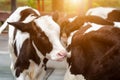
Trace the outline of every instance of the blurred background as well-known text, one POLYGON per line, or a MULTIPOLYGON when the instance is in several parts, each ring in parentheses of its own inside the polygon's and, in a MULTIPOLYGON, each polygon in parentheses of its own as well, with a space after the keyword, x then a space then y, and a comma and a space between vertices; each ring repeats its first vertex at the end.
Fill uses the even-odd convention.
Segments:
POLYGON ((16 8, 20 6, 26 6, 26 5, 36 8, 41 11, 48 12, 55 11, 53 10, 58 10, 64 12, 66 12, 70 14, 82 14, 88 10, 89 8, 94 7, 100 6, 111 7, 115 7, 119 8, 120 6, 120 0, 0 0, 0 11, 10 11, 15 9, 16 8), (12 5, 12 9, 11 7, 12 5))
POLYGON ((39 10, 41 14, 42 13, 45 14, 49 14, 50 12, 57 11, 61 12, 66 13, 71 16, 78 15, 84 15, 87 10, 94 7, 100 7, 98 6, 107 7, 111 7, 120 8, 120 0, 0 0, 0 25, 3 24, 3 23, 8 17, 17 7, 22 6, 30 6, 39 10))

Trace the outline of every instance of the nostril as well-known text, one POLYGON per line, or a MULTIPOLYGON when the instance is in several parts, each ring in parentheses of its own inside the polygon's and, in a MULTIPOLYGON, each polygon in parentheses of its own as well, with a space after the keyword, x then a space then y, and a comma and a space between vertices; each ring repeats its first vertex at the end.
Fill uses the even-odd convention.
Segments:
POLYGON ((67 54, 64 52, 60 53, 58 53, 58 56, 65 57, 67 54))
POLYGON ((63 54, 59 53, 58 52, 58 56, 65 56, 63 54))
POLYGON ((56 59, 57 61, 61 61, 65 60, 65 59, 67 56, 67 52, 65 51, 59 51, 61 52, 57 53, 57 58, 56 59))

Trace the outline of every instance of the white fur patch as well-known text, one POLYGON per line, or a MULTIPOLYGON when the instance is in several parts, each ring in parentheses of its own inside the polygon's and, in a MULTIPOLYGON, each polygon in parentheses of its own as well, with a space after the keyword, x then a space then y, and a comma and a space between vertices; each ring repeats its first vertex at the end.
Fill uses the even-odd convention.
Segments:
POLYGON ((18 53, 18 55, 19 55, 21 47, 22 47, 23 43, 26 39, 30 37, 28 33, 22 33, 21 31, 17 31, 17 33, 15 39, 17 47, 16 45, 18 53))
POLYGON ((70 69, 72 67, 69 67, 65 74, 64 79, 65 80, 86 80, 82 74, 78 75, 75 75, 71 74, 70 69))
POLYGON ((114 26, 118 28, 120 28, 120 22, 114 22, 114 26))
POLYGON ((111 11, 115 9, 116 8, 104 7, 97 7, 95 8, 89 9, 86 14, 87 15, 93 15, 101 17, 105 19, 107 18, 108 14, 108 13, 113 12, 111 11))
POLYGON ((67 45, 70 45, 71 44, 73 35, 79 30, 77 30, 72 32, 71 31, 69 38, 68 36, 67 45))
MULTIPOLYGON (((72 31, 74 32, 70 33, 70 35, 67 40, 67 45, 70 45, 71 44, 73 35, 79 30, 75 30, 77 31, 72 31)), ((67 53, 67 57, 71 57, 71 51, 67 53)))
POLYGON ((31 60, 30 61, 30 66, 28 70, 27 71, 29 75, 30 80, 43 80, 44 76, 45 76, 46 72, 43 66, 42 67, 43 63, 43 61, 42 59, 39 65, 35 65, 37 64, 35 63, 31 60))
POLYGON ((71 22, 74 21, 77 17, 77 16, 67 19, 71 22))
POLYGON ((93 23, 89 23, 93 26, 91 27, 83 33, 85 34, 88 33, 92 31, 96 31, 100 29, 100 28, 104 26, 93 23))

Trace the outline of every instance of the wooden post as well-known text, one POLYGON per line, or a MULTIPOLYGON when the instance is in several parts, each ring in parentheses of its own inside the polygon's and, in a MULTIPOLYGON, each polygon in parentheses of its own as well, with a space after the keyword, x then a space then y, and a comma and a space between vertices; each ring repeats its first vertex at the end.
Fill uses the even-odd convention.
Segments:
POLYGON ((64 3, 64 0, 52 0, 52 10, 54 11, 58 10, 59 11, 64 11, 64 5, 63 7, 64 3))
POLYGON ((16 0, 11 0, 11 12, 14 12, 16 9, 16 0))
POLYGON ((37 0, 37 8, 39 12, 40 10, 40 0, 37 0))
POLYGON ((41 0, 37 0, 37 7, 38 11, 44 11, 44 0, 39 1, 41 0))
POLYGON ((88 9, 92 8, 92 0, 88 0, 88 9))
POLYGON ((44 0, 42 0, 42 11, 44 11, 44 0))

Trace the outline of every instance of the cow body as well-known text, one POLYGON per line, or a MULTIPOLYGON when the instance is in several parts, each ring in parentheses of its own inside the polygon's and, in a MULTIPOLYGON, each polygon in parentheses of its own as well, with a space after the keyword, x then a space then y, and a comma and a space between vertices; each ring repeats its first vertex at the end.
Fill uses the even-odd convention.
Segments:
POLYGON ((61 30, 61 38, 62 42, 66 47, 68 37, 71 35, 69 34, 81 28, 81 26, 82 26, 87 23, 94 23, 102 25, 114 25, 113 22, 106 20, 98 16, 90 15, 86 16, 76 16, 72 18, 65 19, 61 24, 60 26, 62 27, 61 30))
POLYGON ((48 58, 54 60, 59 60, 57 61, 63 60, 66 55, 66 51, 62 45, 61 44, 59 39, 60 29, 58 25, 56 24, 52 18, 52 16, 40 16, 39 12, 36 10, 29 7, 20 7, 22 8, 18 8, 6 21, 1 27, 0 29, 1 33, 6 26, 9 25, 9 45, 11 60, 12 58, 11 67, 12 71, 15 76, 17 80, 43 80, 45 74, 46 66, 46 65, 48 58), (7 24, 7 21, 9 23, 7 24))
POLYGON ((94 16, 89 15, 84 17, 79 16, 73 19, 71 22, 67 21, 65 23, 64 22, 63 33, 66 33, 68 42, 67 43, 67 50, 69 51, 69 55, 67 59, 68 64, 68 68, 64 78, 64 80, 115 80, 113 79, 118 80, 120 79, 118 74, 120 73, 119 68, 119 59, 120 58, 115 58, 118 53, 118 57, 119 57, 119 30, 120 32, 119 26, 115 26, 113 25, 113 21, 110 21, 106 19, 102 18, 101 19, 99 15, 98 18, 96 15, 94 16), (118 71, 114 70, 114 67, 118 67, 117 68, 118 71), (113 56, 112 58, 109 56, 113 56), (116 66, 113 65, 114 64, 116 64, 116 66), (112 35, 112 40, 111 38, 112 35), (116 75, 117 73, 117 77, 116 75), (111 62, 112 60, 112 63, 111 62))
POLYGON ((120 41, 120 29, 113 26, 107 25, 101 25, 90 23, 83 26, 76 32, 74 34, 71 41, 69 52, 71 52, 71 57, 67 59, 69 66, 67 72, 66 72, 64 80, 118 80, 120 79, 119 75, 120 73, 119 69, 120 65, 119 63, 120 59, 120 50, 119 52, 120 45, 119 39, 120 41))
MULTIPOLYGON (((27 47, 28 47, 28 43, 30 43, 29 36, 30 37, 28 33, 23 33, 15 28, 13 26, 9 25, 9 48, 11 60, 11 69, 15 77, 18 77, 15 79, 20 80, 26 80, 26 79, 30 80, 30 77, 32 76, 26 74, 30 74, 26 72, 23 72, 20 76, 20 73, 23 71, 19 71, 21 70, 19 69, 20 67, 21 68, 23 65, 26 70, 28 67, 29 69, 28 65, 29 67, 29 63, 26 61, 28 56, 30 55, 25 54, 26 52, 27 47), (21 66, 19 67, 18 70, 17 69, 16 70, 17 66, 21 66), (23 45, 24 46, 27 45, 25 49, 25 46, 23 49, 23 45), (23 50, 25 51, 21 53, 22 50, 23 50), (25 68, 25 64, 27 67, 25 68), (22 58, 20 61, 21 56, 22 58), (27 76, 28 78, 25 77, 27 76), (23 64, 21 65, 21 64, 21 63, 23 64), (25 63, 23 63, 22 62, 23 62, 25 63)), ((6 29, 7 24, 8 26, 7 22, 11 22, 24 21, 29 22, 36 18, 36 17, 40 16, 40 13, 36 10, 30 7, 24 6, 26 7, 20 7, 12 14, 11 15, 5 22, 1 27, 3 29, 0 29, 1 31, 2 32, 5 27, 6 29), (33 15, 35 16, 32 16, 33 15)), ((36 64, 40 63, 40 61, 37 55, 33 51, 34 51, 36 50, 32 50, 30 47, 31 53, 34 53, 33 55, 37 57, 36 62, 38 63, 36 64)), ((29 46, 30 45, 32 44, 29 44, 29 46)), ((31 47, 33 47, 32 45, 31 47)), ((29 53, 28 51, 27 53, 29 53)))
POLYGON ((120 10, 116 8, 106 7, 95 7, 97 8, 92 8, 87 11, 86 15, 93 15, 98 16, 107 20, 115 22, 120 22, 120 10))

